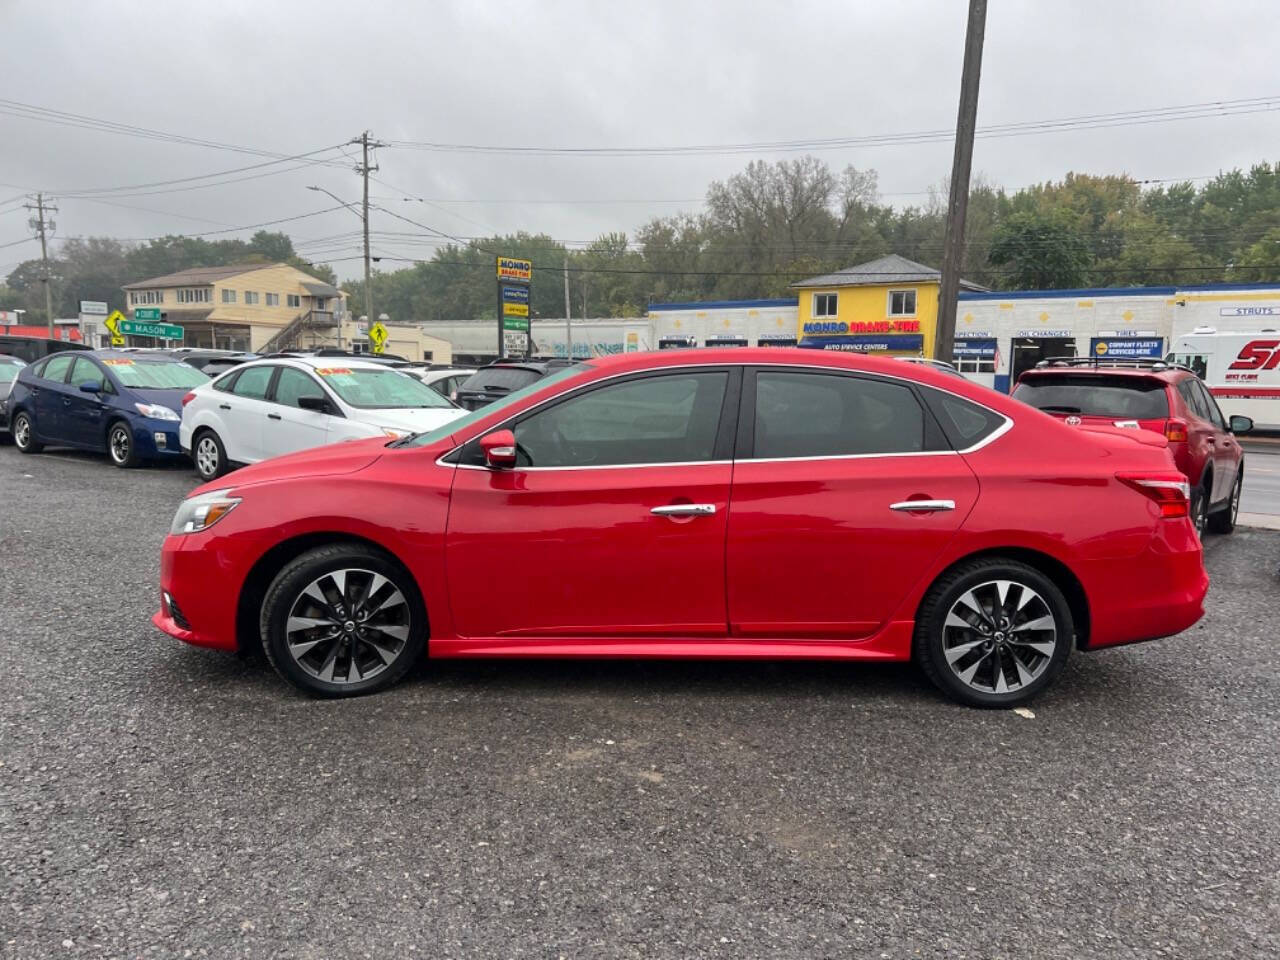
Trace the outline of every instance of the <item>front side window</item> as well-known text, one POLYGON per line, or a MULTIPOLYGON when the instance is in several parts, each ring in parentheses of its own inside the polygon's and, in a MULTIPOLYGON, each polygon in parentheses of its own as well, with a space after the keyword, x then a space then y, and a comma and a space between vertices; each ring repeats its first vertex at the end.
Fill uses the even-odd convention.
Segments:
POLYGON ((529 415, 516 424, 518 467, 576 467, 699 462, 712 460, 728 376, 727 370, 652 376, 595 389, 529 415))
POLYGON ((388 368, 336 367, 317 367, 315 372, 343 401, 354 407, 368 409, 417 408, 453 408, 451 403, 413 377, 388 368))
POLYGON ((812 314, 814 318, 833 318, 837 316, 838 295, 833 293, 813 294, 813 309, 812 314))
POLYGON ((70 354, 60 354, 53 357, 45 366, 41 372, 41 376, 47 380, 58 382, 65 382, 74 357, 70 354))
POLYGON ((1181 354, 1170 354, 1168 358, 1173 362, 1189 368, 1199 377, 1203 379, 1207 376, 1208 354, 1197 354, 1183 353, 1181 354))
POLYGON ((757 374, 753 457, 758 459, 860 455, 921 452, 925 449, 925 424, 923 411, 913 392, 907 386, 878 380, 835 374, 800 372, 761 372, 757 374))
POLYGON ((894 290, 889 292, 889 316, 911 317, 916 315, 916 290, 911 289, 907 290, 894 290))
POLYGON ((272 375, 276 368, 273 364, 255 367, 242 368, 232 386, 231 392, 238 396, 255 399, 265 399, 272 375))
POLYGON ((81 357, 76 357, 70 382, 77 386, 87 383, 95 383, 101 391, 105 388, 105 376, 100 368, 89 359, 81 357))
POLYGON ((300 407, 298 401, 300 397, 307 396, 325 398, 324 391, 314 379, 302 371, 288 367, 282 367, 276 384, 274 398, 277 403, 295 407, 300 407))

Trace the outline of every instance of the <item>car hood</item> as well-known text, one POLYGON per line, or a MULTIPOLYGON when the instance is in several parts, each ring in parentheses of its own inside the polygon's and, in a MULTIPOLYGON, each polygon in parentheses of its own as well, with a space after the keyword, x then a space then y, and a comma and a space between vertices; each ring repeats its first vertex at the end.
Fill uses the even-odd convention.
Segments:
POLYGON ((183 410, 182 399, 191 390, 186 388, 176 389, 162 389, 128 387, 124 389, 139 402, 166 406, 180 416, 183 410))
POLYGON ((466 415, 467 411, 459 408, 396 408, 388 409, 361 411, 360 421, 375 427, 412 432, 427 432, 466 415))
POLYGON ((380 458, 389 440, 383 436, 331 444, 272 458, 242 468, 229 475, 216 479, 193 490, 190 496, 216 489, 237 488, 268 482, 350 474, 365 469, 380 458))

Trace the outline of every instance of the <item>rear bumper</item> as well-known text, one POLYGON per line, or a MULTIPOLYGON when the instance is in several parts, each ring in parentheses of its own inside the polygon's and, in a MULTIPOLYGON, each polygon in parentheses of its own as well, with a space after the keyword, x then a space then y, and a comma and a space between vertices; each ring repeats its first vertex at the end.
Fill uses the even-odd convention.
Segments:
POLYGON ((1090 562, 1082 572, 1081 578, 1090 601, 1091 627, 1086 649, 1095 649, 1168 637, 1186 630, 1200 620, 1205 612, 1203 604, 1210 582, 1203 565, 1203 552, 1189 522, 1162 522, 1146 552, 1134 558, 1090 562))

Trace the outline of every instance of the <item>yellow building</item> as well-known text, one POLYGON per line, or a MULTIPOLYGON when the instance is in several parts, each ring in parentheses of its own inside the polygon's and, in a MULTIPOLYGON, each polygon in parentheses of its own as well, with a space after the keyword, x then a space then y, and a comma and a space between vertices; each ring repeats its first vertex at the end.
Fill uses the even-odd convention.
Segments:
MULTIPOLYGON (((941 272, 892 253, 881 258, 830 274, 799 281, 791 286, 798 292, 798 346, 855 352, 883 352, 896 355, 933 356, 941 272)), ((961 279, 961 289, 977 291, 986 289, 961 279)))
MULTIPOLYGON (((132 320, 138 308, 159 308, 162 322, 184 327, 184 345, 262 352, 300 344, 309 337, 324 341, 336 337, 342 319, 346 314, 346 293, 294 267, 277 263, 194 268, 124 286, 127 308, 132 320)), ((136 338, 134 345, 151 345, 150 338, 136 338)))

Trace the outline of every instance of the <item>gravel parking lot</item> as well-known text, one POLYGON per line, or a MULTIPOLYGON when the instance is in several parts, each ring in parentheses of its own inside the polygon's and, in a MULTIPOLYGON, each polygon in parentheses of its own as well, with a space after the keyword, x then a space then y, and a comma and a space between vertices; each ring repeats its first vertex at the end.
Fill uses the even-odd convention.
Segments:
POLYGON ((1034 705, 1034 716, 963 709, 942 700, 910 667, 700 663, 450 663, 425 665, 391 693, 352 702, 313 702, 292 692, 264 665, 188 648, 153 631, 158 550, 177 501, 195 482, 187 469, 112 470, 100 458, 61 452, 26 458, 0 447, 0 954, 7 957, 948 957, 1263 957, 1280 955, 1280 677, 1275 643, 1280 533, 1245 529, 1210 541, 1208 617, 1177 639, 1074 658, 1057 686, 1034 705))

